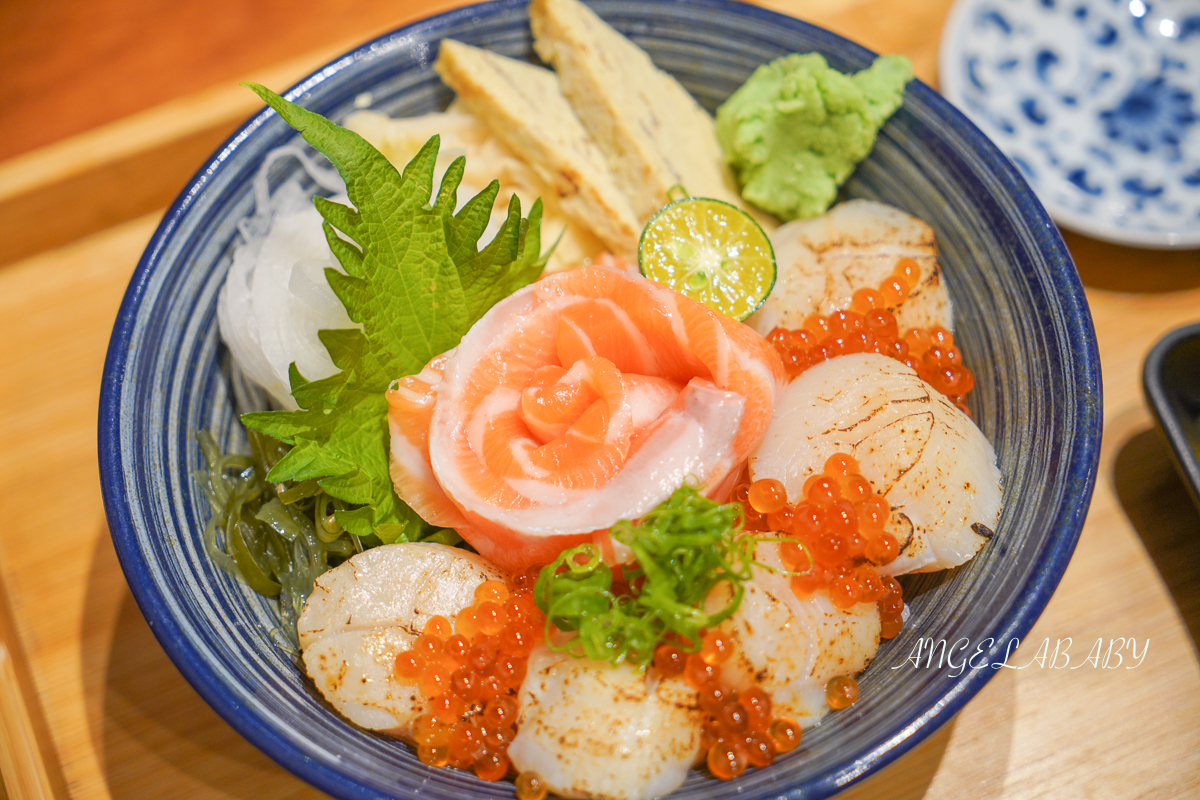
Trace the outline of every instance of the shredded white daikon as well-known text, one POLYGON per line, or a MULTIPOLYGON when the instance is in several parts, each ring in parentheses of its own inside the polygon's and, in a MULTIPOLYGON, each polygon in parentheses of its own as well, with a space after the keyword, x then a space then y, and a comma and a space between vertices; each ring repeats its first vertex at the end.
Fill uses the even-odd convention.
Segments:
POLYGON ((299 146, 289 145, 269 153, 255 179, 256 213, 239 225, 245 242, 236 249, 230 271, 219 298, 218 315, 221 332, 234 358, 247 377, 263 387, 282 408, 297 409, 289 387, 288 370, 293 361, 305 379, 316 380, 337 372, 317 334, 317 330, 355 327, 324 278, 325 268, 339 268, 324 238, 321 219, 299 177, 288 179, 271 194, 267 183, 268 170, 282 157, 298 158, 304 171, 318 187, 337 194, 333 199, 345 203, 344 184, 335 171, 317 165, 299 146))

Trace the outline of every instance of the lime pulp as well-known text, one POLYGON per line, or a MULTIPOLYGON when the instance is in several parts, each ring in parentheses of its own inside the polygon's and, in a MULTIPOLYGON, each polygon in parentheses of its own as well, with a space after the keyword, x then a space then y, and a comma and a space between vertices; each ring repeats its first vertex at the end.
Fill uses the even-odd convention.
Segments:
POLYGON ((641 274, 736 320, 744 320, 762 305, 776 282, 776 268, 772 246, 765 232, 748 214, 729 203, 709 198, 689 197, 665 205, 649 221, 640 238, 638 255, 641 274))

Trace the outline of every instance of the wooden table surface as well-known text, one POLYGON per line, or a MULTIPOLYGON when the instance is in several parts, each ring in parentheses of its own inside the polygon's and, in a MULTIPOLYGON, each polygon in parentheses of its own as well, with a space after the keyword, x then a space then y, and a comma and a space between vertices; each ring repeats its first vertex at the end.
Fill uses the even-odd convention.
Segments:
MULTIPOLYGON (((214 0, 60 0, 38 4, 10 0, 0 4, 0 372, 0 768, 10 797, 133 798, 279 798, 320 796, 241 739, 200 700, 161 651, 129 593, 112 548, 100 498, 96 451, 96 413, 104 353, 118 304, 134 266, 164 208, 206 154, 257 105, 236 82, 250 78, 280 89, 355 43, 457 2, 386 0, 214 0)), ((1200 318, 1200 252, 1136 251, 1068 234, 1097 327, 1104 375, 1105 429, 1099 476, 1082 538, 1062 583, 1012 663, 1028 668, 1002 671, 957 716, 901 760, 844 793, 845 798, 1107 798, 1200 797, 1200 523, 1148 413, 1140 386, 1141 361, 1154 340, 1171 328, 1200 318), (1082 661, 1095 642, 1131 639, 1148 649, 1140 663, 1100 669, 1082 661), (1072 671, 1032 662, 1043 641, 1070 637, 1072 671)), ((936 86, 936 52, 949 0, 768 0, 765 5, 833 29, 876 50, 910 55, 921 78, 936 86)))

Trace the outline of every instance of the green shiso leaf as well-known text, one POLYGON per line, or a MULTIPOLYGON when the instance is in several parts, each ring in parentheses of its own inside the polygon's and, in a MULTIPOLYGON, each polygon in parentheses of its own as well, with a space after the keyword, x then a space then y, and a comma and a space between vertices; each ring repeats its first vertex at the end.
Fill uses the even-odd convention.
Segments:
POLYGON ((456 196, 466 160, 458 157, 447 171, 434 198, 433 178, 440 137, 433 136, 400 174, 384 156, 360 136, 257 85, 247 84, 307 141, 331 161, 345 181, 353 208, 318 197, 313 200, 324 221, 325 236, 344 272, 325 270, 330 285, 350 316, 362 329, 320 331, 320 337, 340 373, 310 382, 292 365, 290 372, 292 392, 301 410, 249 413, 242 417, 245 425, 294 446, 267 476, 270 481, 316 480, 329 495, 364 507, 337 511, 337 522, 359 537, 374 533, 382 542, 411 541, 439 534, 396 497, 388 470, 389 440, 385 391, 394 379, 416 373, 433 357, 457 345, 470 326, 498 301, 539 277, 546 259, 540 255, 541 200, 535 202, 526 220, 521 217, 520 201, 514 195, 504 224, 492 242, 479 250, 479 243, 500 185, 495 181, 455 214, 456 196))

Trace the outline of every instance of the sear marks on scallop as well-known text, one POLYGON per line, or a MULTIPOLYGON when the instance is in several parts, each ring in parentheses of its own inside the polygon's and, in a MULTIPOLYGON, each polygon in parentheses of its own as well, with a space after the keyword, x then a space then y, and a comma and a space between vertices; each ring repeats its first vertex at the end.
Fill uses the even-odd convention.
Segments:
POLYGON ((617 665, 555 653, 542 644, 530 655, 526 677, 519 694, 520 709, 517 735, 508 748, 508 757, 519 771, 535 771, 555 795, 566 798, 595 798, 599 800, 648 800, 671 792, 682 784, 699 751, 702 716, 696 692, 679 677, 659 679, 653 670, 638 672, 627 665, 617 665))
POLYGON ((951 302, 936 259, 936 244, 933 230, 920 220, 890 206, 867 200, 853 200, 841 203, 820 217, 787 223, 770 233, 778 268, 776 285, 761 309, 747 320, 764 337, 776 326, 797 330, 811 313, 824 315, 849 308, 854 292, 861 288, 876 289, 892 272, 900 258, 913 258, 920 270, 920 279, 907 298, 892 309, 900 329, 940 325, 953 331, 951 302))
POLYGON ((395 656, 410 648, 430 618, 438 614, 452 619, 460 610, 473 604, 475 587, 488 580, 505 580, 505 574, 472 552, 433 543, 410 543, 380 546, 360 553, 318 578, 297 625, 305 668, 322 695, 344 716, 361 727, 407 737, 413 720, 425 711, 426 701, 416 686, 399 682, 394 675, 395 656))
POLYGON ((1001 507, 1001 480, 993 448, 971 419, 902 363, 885 356, 870 353, 840 356, 814 366, 795 379, 784 392, 762 443, 750 459, 752 478, 776 478, 783 482, 792 503, 801 499, 806 478, 822 471, 825 460, 838 451, 852 455, 876 491, 884 495, 894 512, 887 528, 902 546, 897 559, 877 571, 889 575, 954 568, 968 560, 988 539, 980 530, 994 531, 1001 507))
MULTIPOLYGON (((734 655, 722 666, 722 681, 743 692, 757 685, 771 696, 773 715, 791 717, 806 728, 816 724, 830 710, 825 694, 827 682, 834 676, 856 674, 868 667, 880 644, 880 614, 876 603, 859 603, 845 610, 835 607, 824 590, 800 600, 790 588, 786 569, 780 560, 776 541, 763 541, 756 546, 756 561, 778 571, 755 566, 753 579, 744 585, 745 593, 740 607, 719 628, 734 641, 734 655)), ((706 603, 711 610, 726 604, 732 591, 728 584, 719 584, 709 596, 706 603)))

